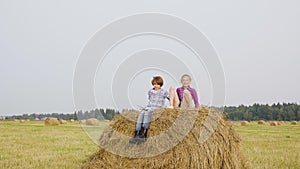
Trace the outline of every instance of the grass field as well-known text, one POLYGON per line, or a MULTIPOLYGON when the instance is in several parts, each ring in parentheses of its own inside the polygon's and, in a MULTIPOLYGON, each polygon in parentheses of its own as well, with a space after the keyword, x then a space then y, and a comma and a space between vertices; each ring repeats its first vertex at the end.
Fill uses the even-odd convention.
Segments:
MULTIPOLYGON (((40 121, 34 121, 25 123, 21 123, 12 121, 0 121, 0 168, 54 168, 79 168, 85 162, 89 155, 97 151, 97 147, 85 133, 78 123, 56 126, 46 126, 40 121)), ((300 169, 300 124, 294 125, 287 123, 280 126, 258 125, 253 122, 246 126, 240 126, 240 123, 234 122, 235 129, 242 138, 241 148, 245 158, 248 162, 251 168, 267 168, 265 169, 279 168, 300 169)))
POLYGON ((241 126, 239 122, 235 122, 234 124, 237 131, 242 139, 241 149, 243 153, 251 168, 258 169, 300 169, 300 125, 291 125, 289 122, 279 126, 270 126, 269 124, 261 125, 256 124, 258 123, 252 122, 246 126, 241 126))

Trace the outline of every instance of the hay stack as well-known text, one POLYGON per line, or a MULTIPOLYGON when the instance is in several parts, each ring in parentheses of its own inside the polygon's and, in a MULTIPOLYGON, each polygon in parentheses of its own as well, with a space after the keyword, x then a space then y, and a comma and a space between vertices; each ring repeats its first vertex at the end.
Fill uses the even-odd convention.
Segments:
POLYGON ((104 122, 110 123, 110 120, 105 119, 104 122))
POLYGON ((22 123, 25 123, 27 121, 23 119, 18 122, 22 123))
POLYGON ((79 123, 83 125, 86 125, 86 120, 80 120, 79 123))
POLYGON ((70 119, 71 124, 72 123, 76 121, 74 119, 70 119))
POLYGON ((196 109, 185 110, 173 109, 160 109, 153 112, 152 121, 149 128, 147 141, 139 145, 129 144, 129 140, 133 135, 135 128, 135 122, 129 119, 137 119, 137 113, 132 112, 128 112, 115 116, 110 125, 103 132, 99 140, 99 151, 92 155, 85 165, 81 168, 114 168, 118 169, 129 168, 176 168, 180 169, 185 168, 224 168, 222 169, 237 168, 242 169, 247 168, 241 154, 239 147, 240 139, 234 130, 233 125, 229 124, 222 118, 221 113, 217 113, 221 119, 218 123, 216 112, 213 116, 206 106, 198 110, 196 109), (167 150, 155 155, 151 156, 152 151, 162 149, 173 143, 170 140, 180 137, 182 133, 175 133, 180 130, 186 127, 188 130, 179 142, 167 150), (187 117, 192 117, 193 123, 185 122, 187 123, 176 123, 178 119, 182 119, 187 117), (155 141, 160 135, 164 135, 162 141, 158 142, 155 141), (216 130, 212 127, 215 122, 216 130), (105 149, 102 145, 108 145, 105 149), (119 152, 110 151, 114 149, 119 152), (118 137, 121 133, 122 137, 118 137), (208 138, 203 140, 200 138, 208 138), (206 121, 207 118, 211 120, 206 121), (115 148, 110 149, 111 146, 115 148))
POLYGON ((65 120, 59 120, 59 123, 62 124, 67 124, 67 121, 65 120))
POLYGON ((293 125, 297 125, 298 122, 296 121, 291 121, 292 126, 293 125))
POLYGON ((270 122, 270 126, 277 126, 279 124, 275 121, 271 121, 273 122, 270 122))
POLYGON ((46 118, 44 122, 46 126, 47 125, 59 125, 60 123, 58 119, 56 118, 48 118, 50 117, 46 118))
POLYGON ((246 126, 250 123, 247 121, 242 121, 241 124, 241 126, 246 126))
POLYGON ((263 120, 259 120, 258 123, 260 125, 264 125, 265 123, 265 121, 263 120))
POLYGON ((86 120, 86 125, 96 126, 99 125, 100 122, 98 122, 100 121, 95 118, 91 118, 86 120))

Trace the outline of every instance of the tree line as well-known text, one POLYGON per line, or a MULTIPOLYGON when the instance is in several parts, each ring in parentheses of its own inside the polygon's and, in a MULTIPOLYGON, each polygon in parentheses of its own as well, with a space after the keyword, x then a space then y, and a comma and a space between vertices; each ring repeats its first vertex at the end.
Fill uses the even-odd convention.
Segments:
POLYGON ((26 119, 33 120, 37 119, 41 120, 46 118, 48 117, 52 117, 65 120, 70 120, 72 119, 77 120, 93 118, 96 118, 100 120, 102 119, 105 120, 111 120, 113 119, 115 115, 120 114, 117 110, 111 109, 107 109, 99 108, 101 109, 96 109, 88 111, 81 111, 83 110, 76 111, 73 113, 66 113, 68 114, 62 113, 41 113, 39 114, 35 113, 31 114, 15 115, 11 116, 7 116, 4 118, 8 120, 19 119, 26 119))
MULTIPOLYGON (((224 112, 228 120, 235 120, 233 121, 242 120, 252 121, 259 120, 265 120, 270 121, 274 120, 279 121, 289 121, 293 120, 300 121, 300 106, 296 103, 279 103, 270 105, 266 104, 259 104, 255 103, 255 104, 247 106, 243 105, 235 106, 224 106, 224 112)), ((73 113, 63 114, 65 113, 56 113, 36 114, 38 113, 9 116, 6 116, 5 119, 28 119, 32 120, 37 119, 43 119, 47 117, 55 117, 59 119, 69 120, 72 119, 76 120, 93 118, 111 120, 113 119, 115 115, 120 114, 120 112, 114 109, 109 109, 111 108, 106 109, 100 108, 101 109, 96 109, 88 111, 84 111, 80 110, 73 113)), ((122 110, 122 112, 127 111, 134 111, 132 110, 122 110)))
POLYGON ((111 120, 113 119, 115 115, 120 114, 117 110, 113 109, 111 109, 109 108, 104 110, 103 108, 99 109, 96 109, 88 111, 83 112, 83 111, 79 110, 81 111, 75 112, 75 114, 77 118, 76 120, 79 119, 79 120, 82 119, 86 119, 95 118, 101 120, 111 120))
POLYGON ((296 103, 279 103, 270 105, 266 104, 259 104, 255 103, 255 104, 248 106, 243 105, 235 106, 225 106, 224 108, 224 112, 227 116, 228 119, 236 121, 237 120, 245 120, 249 121, 264 120, 270 121, 274 120, 279 121, 288 121, 295 120, 299 121, 300 119, 300 106, 296 103))

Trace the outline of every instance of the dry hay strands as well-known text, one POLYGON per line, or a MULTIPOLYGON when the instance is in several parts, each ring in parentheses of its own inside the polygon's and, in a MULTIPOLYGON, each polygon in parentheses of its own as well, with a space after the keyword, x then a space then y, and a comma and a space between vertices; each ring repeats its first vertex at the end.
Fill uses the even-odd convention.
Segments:
POLYGON ((62 124, 67 124, 67 121, 65 120, 61 120, 60 118, 59 123, 62 124))
POLYGON ((275 121, 271 121, 269 124, 271 125, 269 126, 277 126, 279 124, 275 121))
POLYGON ((265 123, 265 121, 263 120, 259 120, 257 123, 260 125, 264 125, 265 123))
POLYGON ((241 124, 241 126, 245 126, 249 125, 249 122, 247 121, 242 121, 241 124))
POLYGON ((87 119, 85 123, 87 125, 93 126, 97 126, 101 123, 100 122, 98 119, 94 118, 89 118, 91 119, 87 119))
POLYGON ((84 119, 82 120, 81 120, 78 122, 82 125, 86 125, 86 120, 84 119))
POLYGON ((296 121, 291 121, 292 126, 293 125, 297 125, 299 123, 296 121))
POLYGON ((233 125, 227 122, 222 117, 219 121, 211 115, 207 106, 200 109, 191 109, 187 110, 177 109, 160 109, 153 112, 152 119, 149 127, 148 136, 148 140, 144 143, 137 145, 129 144, 129 140, 133 135, 135 128, 135 121, 138 114, 134 112, 128 112, 115 116, 108 127, 103 132, 99 140, 99 144, 104 143, 109 145, 106 149, 99 145, 99 150, 91 156, 82 168, 86 168, 90 169, 97 168, 112 168, 116 169, 131 168, 174 168, 178 169, 187 168, 213 168, 215 169, 220 168, 224 169, 235 168, 243 169, 248 168, 242 156, 240 149, 240 138, 235 131, 233 125), (138 156, 156 149, 159 150, 173 143, 168 140, 178 137, 183 134, 174 130, 172 135, 165 134, 169 132, 174 125, 180 128, 191 128, 178 143, 167 150, 154 156, 144 157, 138 156), (195 113, 194 123, 178 123, 177 119, 184 117, 191 117, 195 113), (212 132, 202 144, 199 141, 200 136, 208 131, 212 132), (211 121, 207 123, 206 119, 213 119, 217 121, 215 130, 210 127, 211 121), (137 155, 137 157, 121 156, 122 149, 132 156, 137 155), (158 142, 151 142, 156 138, 164 134, 166 136, 158 142), (115 152, 108 151, 108 148, 115 146, 115 152))
POLYGON ((21 123, 25 123, 27 121, 23 119, 18 121, 21 123))
POLYGON ((49 117, 45 119, 44 124, 47 125, 59 125, 60 123, 58 119, 56 118, 51 118, 49 117))

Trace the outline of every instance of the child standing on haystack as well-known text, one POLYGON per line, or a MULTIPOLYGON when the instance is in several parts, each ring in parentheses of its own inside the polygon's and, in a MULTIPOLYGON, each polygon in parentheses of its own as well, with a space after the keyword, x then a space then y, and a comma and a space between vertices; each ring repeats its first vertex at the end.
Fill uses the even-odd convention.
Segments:
POLYGON ((161 88, 163 85, 163 78, 159 76, 154 76, 151 82, 153 86, 153 88, 148 91, 148 103, 147 107, 143 109, 143 110, 139 115, 137 120, 136 127, 134 134, 134 137, 130 139, 130 143, 137 144, 141 143, 146 141, 147 137, 147 133, 151 118, 152 112, 156 109, 163 107, 165 103, 165 99, 169 99, 168 95, 168 91, 161 88))
POLYGON ((191 81, 192 80, 189 74, 183 74, 181 78, 182 87, 180 87, 175 90, 174 86, 173 88, 172 86, 169 91, 170 93, 170 104, 169 108, 177 107, 186 108, 192 108, 193 106, 193 101, 196 109, 197 108, 199 107, 198 96, 196 91, 194 88, 190 87, 191 81))

